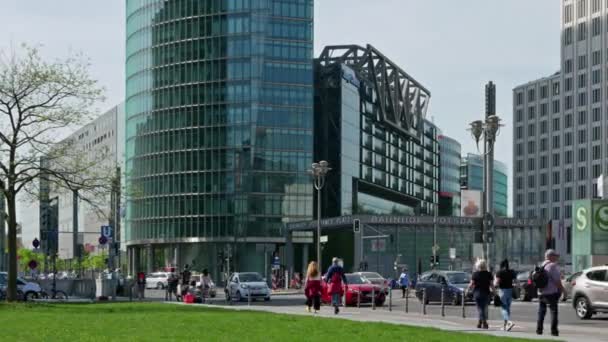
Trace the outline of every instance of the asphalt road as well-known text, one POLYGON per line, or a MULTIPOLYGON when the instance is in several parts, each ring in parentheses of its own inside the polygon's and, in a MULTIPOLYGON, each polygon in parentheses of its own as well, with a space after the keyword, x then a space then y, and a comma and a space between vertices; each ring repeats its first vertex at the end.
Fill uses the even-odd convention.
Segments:
MULTIPOLYGON (((559 303, 559 320, 560 324, 573 324, 579 326, 586 326, 598 328, 608 328, 608 315, 604 314, 595 315, 591 320, 582 320, 578 319, 570 301, 559 303)), ((512 320, 515 322, 535 322, 537 318, 538 301, 528 302, 514 301, 512 305, 512 320)), ((271 302, 264 302, 260 300, 252 302, 251 305, 264 306, 300 307, 304 308, 305 297, 301 294, 291 294, 287 295, 273 295, 271 302)), ((406 300, 402 298, 400 290, 393 290, 392 314, 397 315, 405 311, 405 306, 406 300)), ((445 317, 462 317, 462 306, 445 305, 445 317)), ((422 307, 420 301, 413 297, 408 298, 408 308, 410 313, 418 313, 422 314, 422 307)), ((427 315, 432 316, 441 316, 441 305, 438 303, 430 303, 426 309, 427 315)), ((164 291, 160 290, 146 290, 146 297, 160 300, 164 300, 164 291)), ((501 309, 491 305, 489 309, 490 320, 502 320, 501 309)), ((477 314, 476 306, 472 303, 468 303, 465 307, 465 316, 468 318, 475 318, 477 314)), ((210 300, 211 304, 225 305, 226 304, 223 292, 219 290, 217 297, 210 300)), ((378 311, 389 311, 388 298, 384 306, 375 308, 378 311)), ((362 311, 369 310, 369 314, 373 314, 372 308, 369 304, 357 309, 362 311)), ((549 329, 550 317, 549 312, 545 320, 546 329, 549 329)), ((248 306, 247 302, 232 303, 232 305, 248 306)))

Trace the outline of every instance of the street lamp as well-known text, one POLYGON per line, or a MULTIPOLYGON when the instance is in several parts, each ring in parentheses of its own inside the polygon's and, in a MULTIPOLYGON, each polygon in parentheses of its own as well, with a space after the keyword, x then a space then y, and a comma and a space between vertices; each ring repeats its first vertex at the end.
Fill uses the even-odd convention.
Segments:
POLYGON ((317 257, 317 261, 320 269, 322 268, 321 257, 321 240, 321 191, 325 184, 325 179, 327 174, 331 169, 328 162, 324 160, 317 163, 312 163, 311 168, 308 172, 312 175, 313 179, 314 186, 317 191, 317 257))
POLYGON ((493 230, 494 223, 493 210, 493 177, 494 147, 497 135, 499 135, 500 129, 503 125, 500 118, 493 113, 492 115, 487 115, 485 121, 477 120, 470 123, 470 128, 471 134, 476 143, 478 152, 483 155, 484 161, 484 189, 483 193, 484 197, 485 211, 482 228, 482 241, 483 257, 490 267, 491 265, 490 256, 488 252, 488 232, 493 230), (484 150, 482 154, 479 148, 479 143, 483 140, 484 144, 484 150))

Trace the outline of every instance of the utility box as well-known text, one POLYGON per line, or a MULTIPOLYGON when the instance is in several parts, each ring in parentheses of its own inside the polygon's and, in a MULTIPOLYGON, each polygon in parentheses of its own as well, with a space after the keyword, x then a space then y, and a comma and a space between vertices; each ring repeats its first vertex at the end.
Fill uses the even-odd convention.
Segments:
POLYGON ((573 272, 577 272, 593 266, 608 264, 608 200, 594 200, 588 199, 573 201, 572 224, 572 254, 573 272))

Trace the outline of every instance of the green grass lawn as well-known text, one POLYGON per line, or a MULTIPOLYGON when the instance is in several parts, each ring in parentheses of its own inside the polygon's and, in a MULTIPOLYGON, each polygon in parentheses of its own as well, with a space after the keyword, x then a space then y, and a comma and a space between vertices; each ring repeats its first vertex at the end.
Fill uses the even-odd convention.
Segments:
POLYGON ((485 335, 452 333, 428 328, 411 327, 377 323, 366 323, 314 317, 297 316, 255 312, 239 312, 235 311, 149 303, 120 303, 116 304, 71 304, 57 305, 29 304, 0 304, 0 341, 200 341, 279 341, 283 342, 302 341, 437 341, 445 342, 458 341, 515 341, 515 339, 489 337, 485 335))

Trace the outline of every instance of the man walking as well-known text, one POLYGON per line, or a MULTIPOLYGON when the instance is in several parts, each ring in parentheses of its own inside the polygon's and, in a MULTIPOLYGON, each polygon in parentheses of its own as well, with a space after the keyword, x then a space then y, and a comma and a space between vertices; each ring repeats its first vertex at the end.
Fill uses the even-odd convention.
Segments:
POLYGON ((332 266, 330 266, 326 275, 325 280, 329 285, 329 293, 332 299, 332 306, 334 306, 334 313, 337 314, 339 313, 339 308, 343 291, 342 286, 342 282, 346 288, 347 284, 347 281, 343 267, 340 264, 340 260, 335 256, 332 260, 332 266))
POLYGON ((406 268, 403 268, 402 272, 399 278, 399 284, 402 290, 402 298, 405 298, 407 290, 409 286, 409 277, 406 268))
POLYGON ((558 325, 558 302, 564 290, 561 281, 559 265, 557 263, 559 255, 554 249, 548 249, 545 254, 545 260, 541 267, 540 271, 536 271, 539 275, 533 275, 533 278, 540 279, 546 277, 546 286, 538 289, 539 293, 539 305, 537 327, 536 332, 539 336, 543 334, 544 320, 548 305, 551 312, 551 336, 559 336, 558 325), (543 270, 545 274, 543 275, 543 270))

